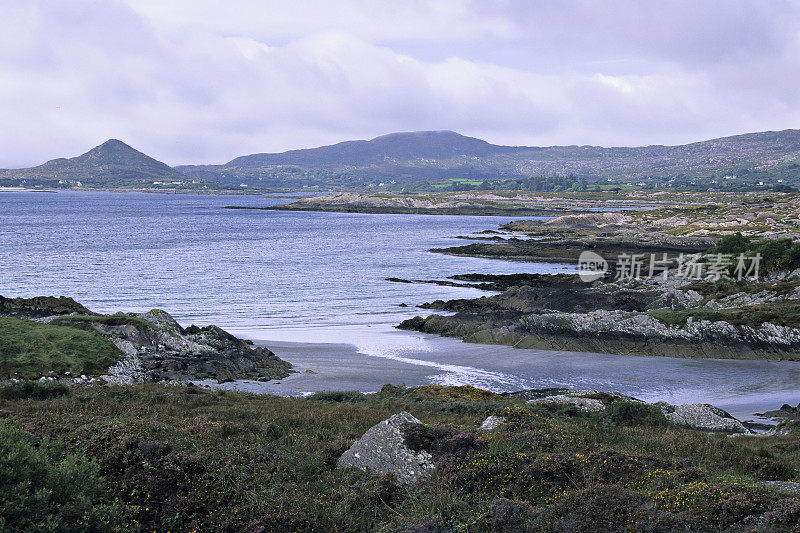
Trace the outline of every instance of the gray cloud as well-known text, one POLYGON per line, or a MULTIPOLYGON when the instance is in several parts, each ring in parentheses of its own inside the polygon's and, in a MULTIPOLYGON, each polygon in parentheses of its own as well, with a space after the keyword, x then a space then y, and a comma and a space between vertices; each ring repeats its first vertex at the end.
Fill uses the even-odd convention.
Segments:
POLYGON ((348 0, 340 3, 304 0, 293 3, 229 0, 223 5, 209 0, 175 1, 34 0, 0 6, 0 166, 27 166, 57 156, 75 155, 113 136, 169 163, 224 162, 241 154, 304 147, 404 130, 449 129, 507 144, 624 144, 679 143, 740 132, 797 127, 800 123, 800 30, 800 5, 789 1, 660 2, 622 1, 504 1, 376 2, 348 0))

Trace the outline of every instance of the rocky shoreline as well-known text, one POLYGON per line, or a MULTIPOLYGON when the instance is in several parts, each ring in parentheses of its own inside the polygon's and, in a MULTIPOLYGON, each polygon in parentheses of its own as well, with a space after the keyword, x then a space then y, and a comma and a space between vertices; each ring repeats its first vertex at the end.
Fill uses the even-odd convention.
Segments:
POLYGON ((266 381, 286 377, 291 371, 291 364, 282 360, 265 347, 252 347, 252 342, 240 339, 213 325, 203 327, 191 326, 183 328, 165 311, 156 309, 143 313, 121 313, 106 315, 94 313, 70 298, 38 297, 29 299, 0 297, 0 316, 97 333, 103 338, 111 341, 116 348, 116 363, 94 376, 72 377, 71 373, 63 376, 44 376, 43 379, 83 382, 96 379, 119 384, 150 382, 185 382, 212 379, 220 382, 244 379, 266 381))
POLYGON ((800 327, 794 322, 795 310, 800 308, 800 272, 785 273, 772 283, 741 282, 721 294, 713 292, 715 285, 679 279, 623 280, 604 279, 589 283, 582 282, 577 275, 549 275, 483 276, 476 274, 457 277, 480 281, 471 286, 504 291, 499 294, 472 299, 428 302, 418 307, 451 313, 416 317, 403 321, 398 328, 459 338, 467 342, 507 345, 518 348, 695 358, 800 360, 800 327), (772 311, 765 314, 764 305, 768 303, 772 311))

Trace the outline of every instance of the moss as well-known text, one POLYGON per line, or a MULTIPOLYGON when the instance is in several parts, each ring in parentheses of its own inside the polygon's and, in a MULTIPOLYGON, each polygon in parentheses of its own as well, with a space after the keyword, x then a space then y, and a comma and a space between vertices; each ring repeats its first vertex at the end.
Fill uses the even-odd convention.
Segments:
POLYGON ((105 370, 116 362, 121 355, 120 350, 110 341, 93 331, 86 331, 73 327, 49 324, 43 324, 22 319, 4 317, 0 319, 0 378, 17 377, 33 380, 51 371, 59 374, 69 371, 74 374, 96 374, 105 370))

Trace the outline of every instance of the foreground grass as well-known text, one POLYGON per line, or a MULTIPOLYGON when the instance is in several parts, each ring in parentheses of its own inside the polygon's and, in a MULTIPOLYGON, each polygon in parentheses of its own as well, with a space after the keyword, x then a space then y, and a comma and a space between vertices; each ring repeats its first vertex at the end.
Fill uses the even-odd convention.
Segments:
POLYGON ((552 411, 469 387, 405 389, 387 386, 378 394, 337 393, 299 399, 151 385, 125 387, 87 388, 47 399, 0 400, 0 468, 4 481, 0 493, 0 527, 11 531, 22 516, 28 529, 46 523, 41 529, 143 531, 407 531, 414 525, 428 531, 628 531, 720 531, 746 525, 748 531, 788 531, 800 518, 800 502, 753 487, 757 480, 793 479, 800 460, 796 437, 727 437, 672 427, 649 411, 622 406, 608 415, 587 415, 567 410, 552 411), (414 430, 415 442, 426 443, 438 465, 433 477, 414 487, 401 487, 389 476, 378 477, 354 469, 335 469, 335 461, 367 428, 404 409, 427 424, 414 430), (505 416, 508 423, 486 435, 475 428, 489 413, 505 416))
POLYGON ((0 317, 0 379, 15 377, 29 379, 34 379, 51 372, 62 375, 66 370, 76 374, 91 374, 101 372, 115 363, 120 354, 119 349, 111 342, 95 332, 69 326, 44 324, 18 318, 0 317))

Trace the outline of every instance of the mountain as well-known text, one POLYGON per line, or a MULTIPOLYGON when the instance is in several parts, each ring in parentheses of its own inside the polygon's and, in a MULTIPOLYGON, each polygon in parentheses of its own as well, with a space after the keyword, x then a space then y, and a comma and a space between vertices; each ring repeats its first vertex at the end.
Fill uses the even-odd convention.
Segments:
POLYGON ((182 182, 191 181, 180 172, 116 139, 111 139, 77 157, 54 159, 36 167, 29 168, 0 170, 0 180, 24 182, 31 184, 52 185, 61 182, 74 184, 79 181, 83 186, 111 187, 152 186, 154 182, 182 182))
POLYGON ((361 186, 392 180, 399 187, 411 182, 439 182, 452 179, 489 180, 523 179, 540 176, 575 176, 592 180, 614 180, 636 182, 640 180, 703 179, 711 183, 723 178, 755 183, 759 181, 800 183, 800 130, 752 133, 675 146, 658 145, 638 147, 562 146, 539 147, 496 145, 450 131, 432 131, 395 133, 368 140, 349 141, 317 148, 242 156, 222 165, 180 166, 175 168, 189 176, 231 184, 243 182, 253 186, 361 186))
POLYGON ((0 185, 74 186, 78 181, 89 187, 167 187, 240 189, 241 183, 251 187, 297 189, 305 187, 342 188, 374 188, 378 190, 441 190, 476 187, 563 190, 577 183, 605 183, 609 181, 660 185, 670 184, 703 187, 754 187, 761 183, 767 185, 800 186, 800 129, 746 134, 675 146, 658 145, 638 147, 562 146, 541 147, 496 145, 450 131, 429 131, 394 133, 369 140, 348 141, 323 147, 242 156, 222 165, 186 165, 172 168, 114 138, 77 157, 53 160, 33 168, 0 170, 0 185))
POLYGON ((388 160, 402 161, 422 158, 443 159, 462 156, 484 157, 515 150, 510 147, 497 146, 482 140, 461 135, 451 131, 423 131, 387 134, 370 140, 347 141, 333 145, 310 149, 293 150, 281 153, 271 153, 257 154, 239 157, 229 162, 226 166, 245 168, 254 168, 273 165, 296 165, 317 168, 323 168, 347 166, 359 166, 384 163, 388 160))

